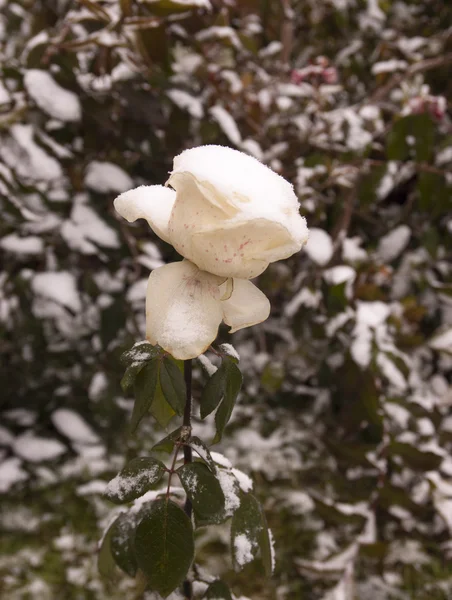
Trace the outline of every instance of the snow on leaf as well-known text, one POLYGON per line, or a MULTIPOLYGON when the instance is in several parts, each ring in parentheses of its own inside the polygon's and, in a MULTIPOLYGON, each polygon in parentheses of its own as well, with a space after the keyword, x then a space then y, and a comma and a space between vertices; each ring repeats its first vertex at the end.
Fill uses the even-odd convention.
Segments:
POLYGON ((52 117, 64 121, 73 122, 80 121, 81 117, 81 107, 79 99, 74 93, 60 86, 48 72, 40 69, 30 69, 25 72, 24 79, 25 86, 30 96, 42 110, 52 117))

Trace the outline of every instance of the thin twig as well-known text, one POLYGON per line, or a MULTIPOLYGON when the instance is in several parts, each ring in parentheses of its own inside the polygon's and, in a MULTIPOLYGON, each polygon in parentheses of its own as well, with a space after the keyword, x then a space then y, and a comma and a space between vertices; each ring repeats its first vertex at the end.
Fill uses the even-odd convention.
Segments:
MULTIPOLYGON (((184 376, 186 388, 186 400, 183 421, 183 427, 190 431, 191 427, 192 399, 192 359, 184 361, 184 376)), ((192 582, 187 579, 183 582, 183 592, 184 596, 187 600, 191 600, 193 597, 193 589, 192 582)), ((192 448, 186 443, 183 448, 184 452, 184 464, 188 464, 192 462, 192 448)), ((192 504, 187 496, 184 507, 185 512, 190 519, 192 518, 192 504)))

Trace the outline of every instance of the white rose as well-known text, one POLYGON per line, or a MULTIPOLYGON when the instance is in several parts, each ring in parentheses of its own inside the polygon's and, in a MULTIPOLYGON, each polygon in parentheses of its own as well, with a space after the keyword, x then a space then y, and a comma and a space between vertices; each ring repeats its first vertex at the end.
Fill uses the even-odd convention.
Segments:
POLYGON ((175 190, 160 186, 142 186, 122 194, 115 199, 115 209, 130 222, 144 217, 158 236, 173 245, 186 260, 161 267, 152 272, 149 279, 146 301, 146 336, 152 344, 158 344, 176 358, 186 360, 201 355, 215 339, 222 321, 231 326, 231 333, 263 321, 269 316, 270 304, 265 295, 248 280, 263 272, 269 263, 288 257, 299 250, 308 239, 306 220, 300 216, 298 202, 290 184, 255 159, 235 150, 218 146, 204 146, 186 151, 174 159, 174 169, 168 181, 175 190))
POLYGON ((115 201, 115 209, 130 222, 144 217, 157 235, 174 246, 181 255, 195 264, 202 270, 220 276, 250 279, 262 273, 270 263, 287 258, 301 249, 308 239, 308 231, 305 219, 299 215, 299 203, 290 183, 254 158, 234 149, 220 146, 203 146, 185 151, 174 159, 174 168, 167 183, 172 189, 161 186, 143 186, 121 194, 115 201))

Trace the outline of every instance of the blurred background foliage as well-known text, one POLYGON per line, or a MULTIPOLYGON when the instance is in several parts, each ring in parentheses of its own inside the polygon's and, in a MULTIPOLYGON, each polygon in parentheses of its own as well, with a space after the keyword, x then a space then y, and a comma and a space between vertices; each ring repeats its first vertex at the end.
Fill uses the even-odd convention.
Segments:
MULTIPOLYGON (((106 483, 128 459, 151 447, 159 428, 150 420, 135 439, 126 433, 133 400, 122 394, 120 354, 144 336, 144 296, 149 270, 177 258, 175 251, 152 234, 143 222, 130 226, 113 214, 112 198, 132 186, 164 182, 175 155, 191 146, 210 143, 228 145, 253 155, 293 182, 312 234, 306 250, 283 263, 272 264, 258 283, 272 301, 272 317, 261 326, 235 334, 232 340, 240 353, 245 382, 244 393, 220 450, 254 479, 275 536, 278 560, 275 578, 268 582, 257 568, 235 575, 227 561, 228 532, 199 533, 199 564, 226 578, 236 592, 254 600, 446 599, 452 597, 452 391, 449 383, 452 371, 452 125, 447 103, 452 91, 452 4, 447 0, 107 0, 0 0, 0 322, 1 382, 0 469, 1 519, 0 595, 5 598, 137 598, 137 589, 117 572, 114 587, 99 580, 95 558, 97 543, 113 509, 101 496, 106 483)), ((210 424, 196 426, 204 438, 212 433, 210 424)), ((199 365, 195 381, 198 390, 205 377, 199 365)))

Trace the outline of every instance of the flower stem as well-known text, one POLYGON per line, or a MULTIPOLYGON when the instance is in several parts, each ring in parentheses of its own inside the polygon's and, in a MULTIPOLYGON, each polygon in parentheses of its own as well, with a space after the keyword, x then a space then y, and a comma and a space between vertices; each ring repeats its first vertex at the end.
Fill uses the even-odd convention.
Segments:
MULTIPOLYGON (((184 376, 186 388, 186 401, 183 420, 183 426, 191 430, 192 397, 192 359, 184 361, 184 376)), ((193 597, 193 590, 191 581, 187 579, 183 584, 183 593, 186 600, 191 600, 193 597)), ((192 463, 192 447, 188 444, 184 444, 184 464, 192 463)), ((190 519, 192 518, 192 504, 187 496, 184 507, 185 512, 190 519)))

